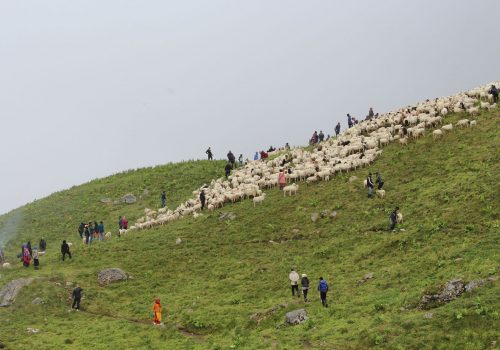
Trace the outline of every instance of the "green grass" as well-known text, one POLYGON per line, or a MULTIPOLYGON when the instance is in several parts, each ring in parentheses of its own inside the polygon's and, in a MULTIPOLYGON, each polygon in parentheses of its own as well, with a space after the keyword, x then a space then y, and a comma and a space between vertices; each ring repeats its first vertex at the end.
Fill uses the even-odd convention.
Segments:
MULTIPOLYGON (((500 261, 498 207, 499 183, 498 121, 500 111, 482 113, 475 129, 458 129, 435 141, 429 135, 402 148, 396 142, 388 146, 372 167, 334 177, 331 181, 308 186, 302 182, 297 196, 284 198, 278 190, 271 190, 263 204, 254 208, 251 201, 245 201, 199 217, 184 219, 168 225, 85 247, 80 243, 75 229, 81 220, 103 220, 114 232, 118 215, 125 214, 132 220, 141 216, 144 207, 157 208, 161 189, 166 189, 170 208, 189 197, 192 190, 222 173, 224 162, 189 162, 127 172, 69 189, 27 205, 0 218, 0 226, 15 218, 19 221, 15 239, 10 240, 6 252, 11 263, 21 241, 37 241, 42 234, 48 238, 49 251, 41 260, 41 271, 23 269, 19 262, 10 270, 0 270, 0 286, 20 276, 42 276, 21 292, 13 306, 0 310, 0 341, 14 349, 22 338, 23 345, 46 349, 62 348, 67 349, 303 349, 491 349, 498 343, 500 292, 497 282, 492 282, 450 303, 428 311, 416 309, 422 294, 454 278, 476 280, 499 274, 500 261), (291 298, 287 276, 291 267, 308 274, 313 284, 308 305, 291 298), (388 198, 368 200, 361 183, 367 172, 382 171, 388 198), (106 267, 121 267, 134 277, 128 281, 99 287, 96 279, 98 271, 106 267), (140 195, 145 187, 152 194, 131 205, 106 205, 99 202, 102 197, 118 198, 129 192, 140 195), (154 296, 159 296, 164 306, 165 329, 150 326, 149 313, 154 296), (69 312, 71 288, 65 282, 78 282, 84 290, 83 313, 69 312), (301 325, 288 327, 283 324, 285 312, 304 306, 311 319, 301 325), (325 277, 331 286, 329 309, 322 308, 314 288, 319 276, 325 277), (404 231, 387 232, 388 216, 393 206, 399 206, 405 218, 404 231), (58 245, 63 238, 75 242, 72 261, 59 262, 58 245), (313 224, 309 215, 326 209, 336 210, 338 215, 335 221, 324 218, 313 224), (259 323, 249 320, 252 314, 266 311, 270 315, 259 323), (238 217, 232 221, 219 221, 220 213, 231 211, 238 217), (363 284, 356 283, 368 272, 374 272, 374 278, 363 284), (40 334, 27 335, 26 327, 40 328, 40 334), (42 305, 30 304, 37 295, 47 301, 42 305), (350 185, 347 178, 356 174, 361 180, 350 185), (432 319, 423 318, 426 312, 434 313, 432 319), (182 245, 174 244, 177 237, 182 237, 182 245), (277 312, 269 312, 277 304, 277 312)), ((446 122, 459 120, 463 115, 451 115, 446 122)))

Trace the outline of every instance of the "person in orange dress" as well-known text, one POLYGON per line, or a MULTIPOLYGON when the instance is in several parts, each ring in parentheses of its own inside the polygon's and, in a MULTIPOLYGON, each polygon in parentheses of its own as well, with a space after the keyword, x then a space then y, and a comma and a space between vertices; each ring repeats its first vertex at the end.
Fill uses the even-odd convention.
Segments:
POLYGON ((156 298, 152 309, 153 311, 153 324, 158 325, 160 325, 162 316, 161 314, 162 308, 159 298, 156 298))
POLYGON ((279 173, 278 180, 279 184, 279 188, 282 190, 285 187, 286 183, 286 177, 285 172, 282 168, 279 173))

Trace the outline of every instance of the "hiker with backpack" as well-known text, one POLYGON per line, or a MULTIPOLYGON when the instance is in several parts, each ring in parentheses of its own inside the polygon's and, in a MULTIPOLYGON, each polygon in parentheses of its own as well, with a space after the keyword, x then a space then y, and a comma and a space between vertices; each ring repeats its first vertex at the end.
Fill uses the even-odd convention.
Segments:
POLYGON ((69 245, 67 244, 66 240, 63 240, 61 247, 62 260, 64 261, 65 259, 66 254, 68 255, 70 259, 72 258, 69 245))
POLYGON ((384 184, 384 182, 382 178, 380 173, 378 172, 376 172, 376 182, 378 185, 378 190, 381 190, 384 184))
POLYGON ((74 290, 73 290, 72 294, 73 300, 72 309, 76 309, 78 312, 80 309, 81 294, 83 290, 78 284, 74 290))
POLYGON ((320 293, 320 297, 323 307, 328 307, 327 300, 327 293, 329 289, 326 280, 322 279, 324 278, 322 277, 319 278, 319 283, 317 288, 320 293))
POLYGON ((302 287, 302 291, 304 299, 304 302, 308 302, 307 296, 309 287, 309 280, 306 274, 302 274, 301 283, 302 287))
POLYGON ((289 272, 289 277, 291 284, 292 296, 295 296, 295 292, 297 292, 297 297, 300 297, 300 293, 298 288, 298 284, 299 276, 297 272, 293 269, 292 268, 290 274, 289 272))

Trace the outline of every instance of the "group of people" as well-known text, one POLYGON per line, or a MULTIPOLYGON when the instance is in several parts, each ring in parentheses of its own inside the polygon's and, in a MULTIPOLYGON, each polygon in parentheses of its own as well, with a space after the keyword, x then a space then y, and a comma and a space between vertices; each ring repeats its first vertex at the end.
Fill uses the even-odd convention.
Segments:
POLYGON ((26 244, 22 244, 21 252, 18 256, 22 262, 24 267, 28 267, 31 265, 31 261, 33 261, 34 270, 38 270, 40 265, 39 260, 41 255, 45 254, 46 246, 46 240, 42 237, 39 242, 39 246, 35 245, 32 247, 30 240, 26 244))
MULTIPOLYGON (((368 198, 373 198, 374 183, 372 177, 372 173, 369 173, 366 180, 366 184, 368 192, 368 198)), ((380 190, 383 188, 384 182, 380 173, 378 172, 376 172, 376 181, 378 190, 380 190)))
POLYGON ((102 220, 98 224, 95 220, 92 224, 91 220, 88 224, 81 222, 78 228, 78 232, 81 239, 83 240, 83 237, 85 237, 85 244, 91 244, 93 240, 104 240, 104 234, 105 230, 104 225, 102 220))
MULTIPOLYGON (((323 307, 328 307, 327 300, 327 293, 329 289, 327 281, 323 277, 319 277, 319 282, 317 286, 317 290, 320 294, 320 299, 323 307)), ((300 298, 299 283, 299 275, 293 268, 289 274, 289 279, 291 284, 292 296, 293 298, 296 294, 300 298)), ((304 302, 309 302, 307 297, 310 286, 310 282, 308 276, 304 273, 301 277, 300 281, 304 302)))

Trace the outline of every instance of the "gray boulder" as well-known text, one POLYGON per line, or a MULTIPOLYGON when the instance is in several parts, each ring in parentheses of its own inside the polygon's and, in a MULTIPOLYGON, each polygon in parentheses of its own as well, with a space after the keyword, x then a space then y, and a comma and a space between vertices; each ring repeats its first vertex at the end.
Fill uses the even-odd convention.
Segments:
POLYGON ((109 268, 107 269, 101 270, 98 275, 98 283, 102 286, 106 285, 110 283, 122 280, 126 280, 128 277, 127 273, 122 270, 118 268, 109 268))
POLYGON ((317 222, 317 221, 319 218, 319 214, 317 213, 312 213, 311 216, 311 220, 313 223, 317 222))
POLYGON ((5 307, 10 306, 14 302, 15 298, 22 288, 32 283, 34 279, 32 278, 22 278, 11 281, 0 291, 0 307, 5 307))
POLYGON ((129 194, 124 195, 121 199, 124 203, 131 204, 136 202, 137 201, 136 197, 132 194, 129 193, 129 194))
POLYGON ((446 303, 454 300, 466 291, 465 287, 465 283, 460 279, 455 279, 450 281, 445 285, 441 289, 438 294, 427 294, 422 297, 420 304, 420 308, 425 309, 437 306, 443 303, 446 303))
POLYGON ((100 202, 104 204, 111 204, 113 202, 111 198, 103 198, 99 200, 101 201, 100 202))
POLYGON ((294 325, 299 324, 309 319, 305 310, 306 309, 299 309, 286 313, 286 323, 294 325))
POLYGON ((32 302, 32 304, 38 305, 43 304, 43 299, 39 297, 35 298, 32 302))
POLYGON ((477 281, 470 281, 467 285, 466 283, 465 288, 464 286, 466 292, 470 292, 474 289, 475 289, 484 285, 485 281, 483 280, 479 280, 477 281))

